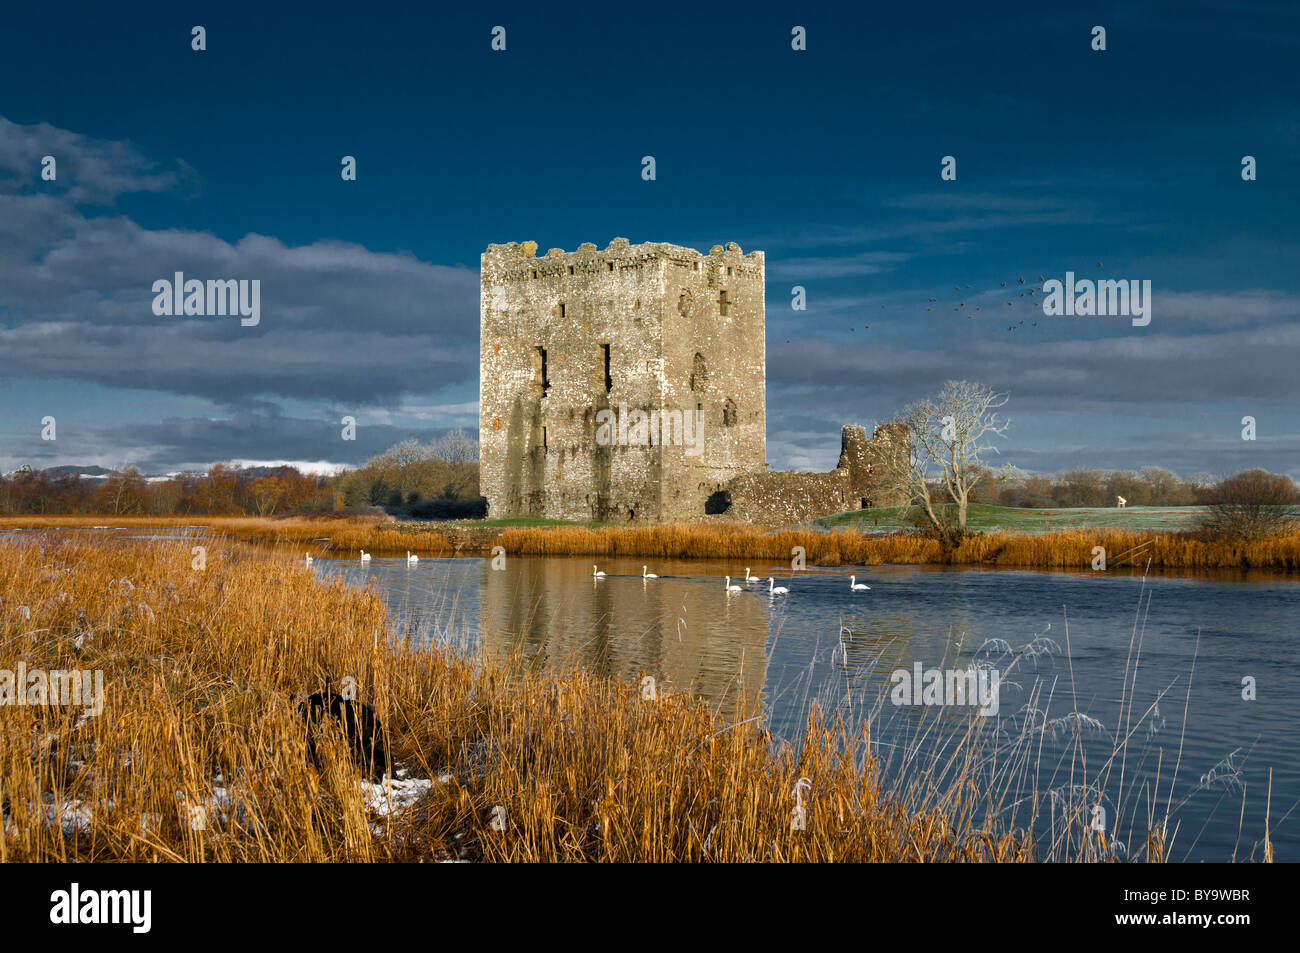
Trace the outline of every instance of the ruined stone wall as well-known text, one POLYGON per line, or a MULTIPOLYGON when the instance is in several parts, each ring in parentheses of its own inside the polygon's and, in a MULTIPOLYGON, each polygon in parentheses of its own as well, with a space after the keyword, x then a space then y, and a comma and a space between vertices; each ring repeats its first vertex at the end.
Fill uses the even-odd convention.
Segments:
POLYGON ((727 509, 724 515, 730 519, 766 526, 777 526, 805 522, 844 511, 872 507, 898 505, 905 502, 883 478, 881 466, 897 466, 899 451, 904 446, 896 433, 885 428, 877 428, 869 441, 862 426, 850 425, 842 428, 840 457, 836 469, 825 473, 811 473, 772 471, 744 474, 730 481, 725 490, 727 509))
POLYGON ((731 481, 726 490, 731 504, 724 516, 728 518, 761 526, 778 526, 804 522, 857 507, 851 497, 847 470, 836 469, 825 473, 772 471, 742 475, 731 481))
POLYGON ((560 519, 653 522, 702 514, 705 488, 764 465, 765 429, 763 377, 763 254, 742 255, 735 244, 703 256, 691 249, 656 242, 633 246, 617 238, 602 252, 589 242, 570 254, 556 248, 538 259, 535 243, 491 245, 482 257, 480 404, 481 486, 490 518, 529 515, 560 519), (596 439, 602 411, 693 411, 698 404, 704 415, 703 452, 695 457, 686 446, 662 446, 662 433, 652 433, 653 446, 637 441, 626 425, 612 429, 616 445, 603 445, 596 439), (707 373, 697 373, 696 353, 703 353, 707 373))
POLYGON ((866 465, 863 482, 855 484, 857 494, 863 498, 862 507, 888 507, 906 505, 908 501, 908 494, 900 489, 900 483, 907 471, 909 462, 906 429, 902 424, 885 424, 875 428, 871 440, 866 443, 860 456, 860 462, 866 465))

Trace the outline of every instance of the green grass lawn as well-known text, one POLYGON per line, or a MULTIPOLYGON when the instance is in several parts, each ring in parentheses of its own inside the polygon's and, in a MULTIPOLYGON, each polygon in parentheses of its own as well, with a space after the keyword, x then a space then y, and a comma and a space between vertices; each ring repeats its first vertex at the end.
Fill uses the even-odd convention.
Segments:
MULTIPOLYGON (((1207 508, 1194 506, 1178 507, 1132 506, 1121 509, 1116 507, 1046 508, 1039 509, 1005 507, 986 504, 972 504, 968 510, 968 528, 974 531, 990 532, 999 530, 1029 533, 1040 533, 1074 529, 1184 530, 1193 528, 1198 518, 1207 508)), ((903 508, 875 508, 850 511, 819 519, 812 525, 830 528, 854 528, 869 532, 887 532, 912 528, 903 508)))

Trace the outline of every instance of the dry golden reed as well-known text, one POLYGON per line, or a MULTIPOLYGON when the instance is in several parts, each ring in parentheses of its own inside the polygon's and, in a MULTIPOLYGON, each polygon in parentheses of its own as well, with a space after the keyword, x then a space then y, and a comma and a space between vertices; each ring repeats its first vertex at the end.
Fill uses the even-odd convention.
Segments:
POLYGON ((379 517, 351 517, 335 519, 236 517, 165 517, 54 516, 0 518, 0 529, 86 528, 103 525, 130 529, 176 531, 190 527, 259 544, 296 548, 298 554, 355 559, 364 550, 378 556, 400 556, 409 551, 421 556, 447 556, 466 551, 484 552, 498 544, 509 554, 552 556, 584 555, 672 558, 790 560, 793 547, 802 546, 811 565, 950 564, 1031 568, 1090 569, 1098 546, 1106 549, 1108 568, 1145 567, 1172 569, 1300 569, 1300 530, 1292 528, 1254 541, 1216 539, 1189 532, 1107 530, 1069 530, 1035 535, 1004 531, 968 536, 954 549, 945 549, 938 540, 914 533, 864 534, 851 529, 770 531, 743 524, 691 523, 656 526, 591 528, 572 526, 509 528, 496 535, 486 526, 475 531, 475 541, 455 546, 447 533, 379 517))
POLYGON ((1094 547, 1105 547, 1108 567, 1145 566, 1187 569, 1300 568, 1300 532, 1292 531, 1249 542, 1208 539, 1185 533, 1114 530, 1074 530, 1036 535, 1002 532, 968 536, 956 548, 946 552, 938 540, 915 534, 868 535, 846 529, 829 532, 790 530, 767 532, 747 526, 681 524, 651 527, 590 529, 577 527, 521 528, 506 530, 498 541, 508 553, 527 555, 573 555, 790 560, 793 547, 803 546, 809 564, 983 564, 1007 567, 1089 569, 1095 558, 1094 547))
POLYGON ((405 524, 380 517, 312 518, 298 517, 276 518, 250 517, 134 517, 69 515, 8 517, 0 519, 0 529, 86 529, 102 526, 145 532, 155 530, 170 533, 192 529, 265 545, 298 547, 300 557, 305 554, 338 558, 357 557, 362 549, 377 555, 404 555, 408 550, 423 556, 451 555, 452 547, 445 534, 430 530, 419 524, 405 524))

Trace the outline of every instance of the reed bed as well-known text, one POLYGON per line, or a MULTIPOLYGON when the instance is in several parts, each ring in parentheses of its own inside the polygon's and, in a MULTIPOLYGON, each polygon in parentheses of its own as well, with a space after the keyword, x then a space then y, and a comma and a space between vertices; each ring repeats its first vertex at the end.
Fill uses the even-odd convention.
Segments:
POLYGON ((0 529, 82 529, 104 525, 139 531, 156 530, 170 532, 199 527, 206 533, 266 545, 296 548, 299 554, 353 558, 363 549, 378 556, 398 556, 410 551, 422 556, 447 556, 459 552, 485 552, 496 544, 515 555, 791 560, 794 547, 803 547, 808 564, 828 566, 898 564, 988 565, 1015 568, 1090 569, 1095 559, 1094 547, 1105 547, 1108 568, 1147 567, 1175 569, 1300 569, 1300 529, 1293 528, 1253 541, 1218 539, 1195 533, 1107 529, 1028 534, 1004 531, 967 536, 957 547, 945 547, 936 539, 917 533, 872 535, 845 528, 828 532, 805 530, 769 530, 744 524, 690 523, 628 528, 563 526, 509 528, 497 534, 489 527, 440 531, 380 517, 351 517, 332 519, 233 517, 166 517, 49 516, 0 518, 0 529), (455 543, 452 534, 467 536, 455 543))
POLYGON ((293 546, 317 556, 357 556, 362 548, 376 555, 403 555, 408 551, 431 556, 448 555, 454 550, 447 536, 418 524, 406 524, 376 516, 354 516, 332 519, 295 517, 277 518, 249 517, 131 517, 70 515, 56 516, 7 517, 0 520, 0 529, 89 529, 100 525, 140 532, 156 531, 174 533, 188 529, 201 529, 205 532, 265 545, 293 546))
POLYGON ((211 539, 204 569, 195 568, 190 540, 131 541, 49 534, 0 539, 0 670, 102 670, 105 703, 96 717, 68 705, 0 705, 0 861, 424 861, 458 859, 505 861, 1011 861, 1106 858, 1105 848, 1085 838, 1038 854, 1023 830, 985 827, 978 817, 996 815, 1002 794, 977 790, 974 748, 960 745, 957 770, 925 770, 900 788, 885 785, 865 730, 823 721, 813 708, 798 743, 778 742, 750 712, 720 713, 690 694, 643 695, 639 687, 576 672, 556 673, 413 644, 394 632, 377 594, 322 582, 288 554, 226 538, 211 539), (312 767, 294 700, 323 687, 328 676, 337 690, 349 677, 388 727, 399 779, 380 786, 363 781, 337 734, 324 745, 320 768, 312 767), (807 810, 802 830, 791 822, 798 802, 807 810))
POLYGON ((1108 567, 1140 566, 1187 569, 1300 569, 1300 531, 1293 530, 1249 542, 1205 538, 1191 533, 1143 532, 1124 530, 1073 530, 1037 535, 1003 532, 967 536, 958 546, 946 549, 938 540, 918 534, 868 535, 848 530, 825 532, 790 530, 767 532, 748 526, 682 524, 651 527, 590 529, 578 527, 522 528, 506 530, 497 541, 509 553, 525 555, 570 555, 791 560, 793 548, 802 546, 809 564, 824 565, 935 564, 978 565, 1030 568, 1090 569, 1096 557, 1093 547, 1105 547, 1108 567))

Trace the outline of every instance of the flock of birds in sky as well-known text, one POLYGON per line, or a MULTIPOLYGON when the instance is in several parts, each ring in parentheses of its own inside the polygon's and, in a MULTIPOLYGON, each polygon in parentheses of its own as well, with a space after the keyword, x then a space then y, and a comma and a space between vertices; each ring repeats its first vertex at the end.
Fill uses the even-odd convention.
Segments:
MULTIPOLYGON (((1042 298, 1037 296, 1043 292, 1043 283, 1046 279, 1045 275, 1039 274, 1037 286, 1030 282, 1027 290, 1018 291, 1018 296, 1002 302, 1007 308, 1011 308, 1013 317, 1018 313, 1017 304, 1022 308, 1027 304, 1040 312, 1042 298)), ((952 310, 959 313, 964 311, 967 319, 973 320, 976 312, 982 312, 984 305, 976 305, 971 309, 967 309, 966 301, 958 300, 952 310)), ((1026 279, 1022 276, 1011 283, 1009 293, 1015 293, 1017 288, 1026 286, 1026 279)), ((927 312, 932 312, 941 305, 938 297, 928 297, 927 312)), ((1006 327, 1008 332, 1022 328, 1026 323, 1026 319, 1022 318, 1006 327)), ((953 289, 960 294, 963 290, 972 290, 972 285, 968 284, 963 285, 955 284, 953 289)), ((999 290, 1007 289, 1009 282, 1001 280, 999 290)), ((995 314, 1001 309, 990 306, 989 315, 995 314)), ((1039 321, 1035 320, 1030 323, 1030 327, 1039 327, 1039 321)), ((1095 264, 1098 269, 1103 268, 1103 263, 1099 261, 1095 264)), ((870 325, 864 325, 863 330, 870 330, 870 325)), ((886 305, 881 303, 880 308, 886 311, 886 305)), ((850 327, 850 332, 856 332, 856 327, 850 327)), ((787 344, 791 343, 790 339, 786 339, 787 344)))

